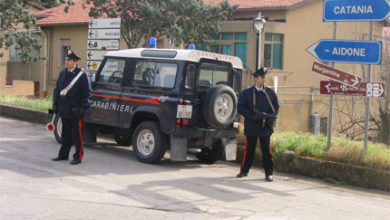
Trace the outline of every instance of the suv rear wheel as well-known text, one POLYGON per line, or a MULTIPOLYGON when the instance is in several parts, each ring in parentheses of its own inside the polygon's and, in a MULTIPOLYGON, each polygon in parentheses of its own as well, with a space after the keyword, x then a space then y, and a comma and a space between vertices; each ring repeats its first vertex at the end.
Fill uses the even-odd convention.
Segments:
POLYGON ((211 88, 205 96, 204 100, 203 113, 206 124, 207 123, 214 128, 225 128, 231 124, 234 120, 237 112, 237 98, 232 88, 228 86, 224 85, 218 85, 211 88))
POLYGON ((221 140, 217 140, 212 144, 211 148, 203 148, 201 153, 197 154, 196 155, 196 156, 202 164, 203 163, 211 164, 222 158, 224 151, 224 147, 221 140))
POLYGON ((166 151, 167 139, 165 135, 161 133, 158 123, 150 121, 147 121, 142 123, 137 126, 133 135, 132 142, 133 148, 136 154, 136 157, 139 161, 147 163, 155 163, 161 160, 166 151))

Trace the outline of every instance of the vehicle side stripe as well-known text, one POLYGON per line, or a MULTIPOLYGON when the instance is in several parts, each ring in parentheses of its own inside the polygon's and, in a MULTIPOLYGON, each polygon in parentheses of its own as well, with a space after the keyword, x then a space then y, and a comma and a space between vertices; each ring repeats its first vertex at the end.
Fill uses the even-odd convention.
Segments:
POLYGON ((110 98, 122 100, 138 102, 152 104, 159 105, 162 103, 158 102, 158 97, 150 97, 151 100, 138 99, 132 98, 123 97, 115 96, 106 95, 98 94, 93 94, 91 95, 97 97, 110 98))

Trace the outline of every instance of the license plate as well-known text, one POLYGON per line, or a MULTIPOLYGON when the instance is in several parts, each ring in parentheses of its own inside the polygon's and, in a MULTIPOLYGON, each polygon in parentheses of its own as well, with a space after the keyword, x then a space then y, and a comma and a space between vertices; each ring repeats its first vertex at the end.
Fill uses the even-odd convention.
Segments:
POLYGON ((177 118, 191 118, 192 114, 192 105, 178 105, 177 112, 177 118))

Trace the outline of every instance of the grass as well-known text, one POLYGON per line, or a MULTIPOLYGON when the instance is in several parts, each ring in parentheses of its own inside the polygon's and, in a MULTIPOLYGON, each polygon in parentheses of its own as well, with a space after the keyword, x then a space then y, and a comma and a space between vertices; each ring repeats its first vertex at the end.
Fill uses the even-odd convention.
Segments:
MULTIPOLYGON (((309 134, 302 134, 283 132, 284 133, 279 132, 272 134, 271 144, 274 157, 277 158, 283 150, 288 150, 292 151, 299 156, 304 156, 333 161, 350 164, 358 165, 383 170, 390 171, 390 146, 382 144, 368 143, 367 154, 363 153, 363 141, 352 141, 344 138, 336 137, 332 137, 332 145, 330 151, 326 153, 327 143, 327 137, 321 136, 316 136, 309 134)), ((241 130, 239 137, 239 143, 244 145, 244 137, 241 130)))
POLYGON ((8 95, 1 93, 0 94, 0 103, 3 104, 9 105, 22 107, 35 110, 46 111, 51 108, 52 104, 52 98, 50 97, 43 99, 31 98, 23 96, 8 95))

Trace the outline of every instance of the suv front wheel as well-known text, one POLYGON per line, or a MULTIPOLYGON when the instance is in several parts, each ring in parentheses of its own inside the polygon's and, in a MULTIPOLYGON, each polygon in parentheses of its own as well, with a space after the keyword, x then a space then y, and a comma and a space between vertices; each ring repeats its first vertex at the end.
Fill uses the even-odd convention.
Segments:
POLYGON ((159 128, 158 123, 151 121, 147 121, 142 123, 137 126, 133 135, 132 142, 133 148, 136 154, 136 157, 139 161, 147 163, 155 163, 161 160, 166 151, 167 139, 165 135, 161 133, 159 128))

